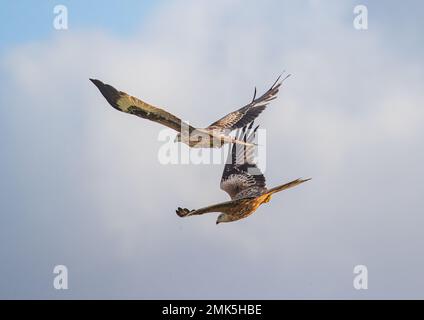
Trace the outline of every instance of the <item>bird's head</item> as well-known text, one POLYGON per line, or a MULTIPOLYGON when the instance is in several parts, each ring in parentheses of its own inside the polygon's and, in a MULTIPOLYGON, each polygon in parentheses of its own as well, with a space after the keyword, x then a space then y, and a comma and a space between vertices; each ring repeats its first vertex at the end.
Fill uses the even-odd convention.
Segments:
POLYGON ((219 223, 226 222, 231 222, 232 220, 230 216, 227 214, 223 213, 219 215, 216 221, 217 226, 219 223))
POLYGON ((177 134, 174 140, 174 143, 181 142, 181 133, 177 133, 177 134))

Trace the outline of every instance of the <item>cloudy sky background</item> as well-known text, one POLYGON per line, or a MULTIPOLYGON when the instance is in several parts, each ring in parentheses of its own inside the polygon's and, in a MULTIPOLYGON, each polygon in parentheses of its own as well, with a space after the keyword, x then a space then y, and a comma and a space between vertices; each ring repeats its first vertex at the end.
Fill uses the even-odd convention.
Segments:
POLYGON ((0 298, 271 298, 422 298, 424 294, 423 214, 424 110, 422 43, 424 5, 419 1, 287 1, 186 1, 153 2, 121 1, 62 1, 69 9, 69 30, 59 32, 52 27, 54 1, 44 1, 42 5, 32 1, 2 2, 0 17, 0 177, 0 298), (228 199, 218 187, 223 165, 161 165, 157 155, 163 143, 157 140, 162 126, 121 113, 109 107, 87 78, 96 77, 162 107, 202 127, 251 99, 255 84, 263 92, 284 68, 294 75, 284 84, 279 96, 259 118, 261 126, 267 129, 267 159, 265 176, 270 187, 298 177, 312 177, 313 181, 278 195, 249 218, 235 223, 215 225, 216 214, 182 220, 174 214, 176 206, 195 208, 228 199), (53 268, 60 263, 69 268, 69 291, 58 291, 53 288, 53 268), (359 3, 368 6, 369 29, 361 32, 353 28, 353 7, 359 3), (353 288, 353 268, 360 263, 369 267, 368 290, 358 291, 353 288))

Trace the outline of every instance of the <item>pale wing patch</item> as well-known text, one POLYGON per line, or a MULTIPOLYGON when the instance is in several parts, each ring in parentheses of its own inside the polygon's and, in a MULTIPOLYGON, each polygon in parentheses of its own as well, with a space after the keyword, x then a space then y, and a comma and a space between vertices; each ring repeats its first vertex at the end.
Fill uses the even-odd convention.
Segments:
POLYGON ((231 198, 233 198, 240 192, 245 189, 255 185, 255 181, 254 177, 249 175, 243 174, 243 172, 238 173, 240 174, 232 174, 226 178, 227 179, 221 181, 220 188, 229 194, 231 198))
POLYGON ((117 104, 122 111, 127 112, 128 112, 129 107, 134 106, 136 106, 145 109, 147 105, 147 104, 140 100, 126 94, 124 94, 117 100, 117 104))

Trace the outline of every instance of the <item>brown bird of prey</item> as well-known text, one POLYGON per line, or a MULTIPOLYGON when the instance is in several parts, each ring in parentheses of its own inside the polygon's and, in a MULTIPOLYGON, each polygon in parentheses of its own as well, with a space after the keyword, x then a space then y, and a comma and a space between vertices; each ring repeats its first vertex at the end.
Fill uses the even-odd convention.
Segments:
POLYGON ((220 147, 226 143, 231 143, 246 144, 246 142, 240 141, 229 135, 231 131, 245 126, 256 118, 277 95, 280 87, 283 81, 291 75, 288 75, 280 82, 281 74, 268 91, 256 99, 256 87, 254 96, 251 102, 245 106, 231 113, 216 121, 206 128, 196 128, 184 122, 179 118, 168 112, 160 108, 151 105, 135 97, 131 96, 124 92, 120 91, 109 85, 95 79, 90 79, 96 86, 112 107, 120 111, 135 115, 159 123, 175 130, 178 132, 175 142, 183 142, 191 147, 200 148, 207 148, 220 147))
MULTIPOLYGON (((254 161, 254 146, 250 144, 248 145, 241 145, 231 144, 227 162, 224 168, 223 174, 221 179, 220 188, 229 194, 231 201, 224 202, 195 210, 191 210, 179 207, 175 212, 181 217, 185 217, 203 214, 213 212, 220 212, 216 224, 223 222, 231 222, 245 218, 254 213, 261 204, 269 202, 272 194, 294 187, 311 179, 297 179, 282 185, 269 189, 266 187, 265 178, 254 161)), ((243 141, 253 143, 258 126, 252 131, 253 121, 249 126, 244 127, 239 138, 243 137, 243 141)))

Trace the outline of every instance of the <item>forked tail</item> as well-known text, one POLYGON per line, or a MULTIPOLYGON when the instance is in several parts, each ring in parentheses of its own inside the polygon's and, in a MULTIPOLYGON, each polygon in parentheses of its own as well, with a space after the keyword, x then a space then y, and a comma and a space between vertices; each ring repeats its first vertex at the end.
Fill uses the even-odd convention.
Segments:
POLYGON ((278 192, 294 187, 307 181, 311 180, 311 178, 306 179, 302 179, 301 178, 294 180, 285 184, 272 188, 268 190, 267 194, 271 195, 278 192))

